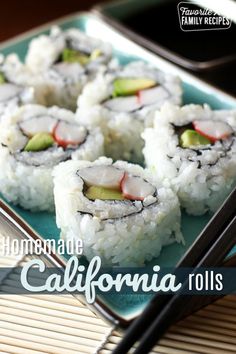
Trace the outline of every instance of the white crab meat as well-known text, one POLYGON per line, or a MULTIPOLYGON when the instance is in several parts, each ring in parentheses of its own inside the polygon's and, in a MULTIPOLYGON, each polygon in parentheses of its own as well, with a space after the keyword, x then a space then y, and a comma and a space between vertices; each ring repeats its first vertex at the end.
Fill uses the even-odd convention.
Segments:
POLYGON ((20 122, 19 125, 24 134, 30 137, 38 133, 45 132, 50 133, 52 134, 55 128, 57 123, 56 119, 50 116, 42 116, 36 117, 20 122))
POLYGON ((130 174, 125 174, 125 176, 122 181, 121 186, 122 192, 124 196, 128 199, 133 200, 143 200, 147 197, 149 196, 153 196, 155 193, 155 187, 140 177, 134 176, 128 175, 130 174))
POLYGON ((123 178, 125 173, 121 170, 113 166, 91 166, 93 167, 88 167, 79 171, 78 172, 79 176, 83 179, 87 186, 98 186, 102 187, 115 189, 115 188, 119 189, 123 178))
POLYGON ((139 91, 138 94, 137 93, 139 103, 144 106, 147 105, 151 105, 160 102, 162 102, 169 97, 169 93, 161 86, 156 86, 156 87, 144 90, 139 91))
POLYGON ((109 109, 116 112, 132 112, 137 110, 141 108, 142 106, 142 104, 138 101, 138 97, 136 96, 129 96, 125 97, 120 97, 114 98, 109 100, 104 103, 104 106, 109 109))
POLYGON ((54 137, 57 143, 61 146, 65 147, 65 148, 69 145, 78 145, 82 143, 85 139, 87 135, 87 130, 85 127, 77 125, 78 124, 72 124, 68 122, 64 121, 59 121, 54 130, 54 137))
POLYGON ((194 129, 200 134, 206 137, 212 141, 214 142, 221 139, 224 139, 231 135, 233 132, 232 128, 226 123, 225 122, 208 120, 197 120, 193 122, 194 129))
POLYGON ((82 75, 85 71, 83 67, 78 63, 69 63, 64 62, 54 65, 54 67, 55 71, 59 73, 62 77, 68 78, 72 78, 73 79, 78 77, 82 75))
POLYGON ((8 83, 5 83, 0 85, 0 102, 4 102, 8 101, 13 98, 18 96, 22 90, 22 88, 16 85, 8 83))

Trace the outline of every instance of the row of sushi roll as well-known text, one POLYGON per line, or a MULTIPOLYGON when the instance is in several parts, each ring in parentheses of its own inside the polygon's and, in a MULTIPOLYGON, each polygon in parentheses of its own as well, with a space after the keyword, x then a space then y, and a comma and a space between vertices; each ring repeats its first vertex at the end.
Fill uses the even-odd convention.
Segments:
POLYGON ((83 239, 84 254, 89 260, 96 254, 102 258, 103 264, 128 266, 141 265, 159 255, 163 246, 175 242, 184 243, 181 231, 181 206, 190 214, 201 215, 208 211, 215 211, 236 183, 236 110, 213 111, 207 106, 192 105, 182 106, 182 91, 180 79, 165 73, 145 62, 135 61, 122 66, 113 57, 111 45, 90 37, 76 29, 62 30, 55 26, 49 35, 42 35, 31 40, 24 64, 15 54, 0 58, 0 192, 9 201, 31 211, 56 211, 57 226, 61 229, 61 236, 66 239, 83 239))

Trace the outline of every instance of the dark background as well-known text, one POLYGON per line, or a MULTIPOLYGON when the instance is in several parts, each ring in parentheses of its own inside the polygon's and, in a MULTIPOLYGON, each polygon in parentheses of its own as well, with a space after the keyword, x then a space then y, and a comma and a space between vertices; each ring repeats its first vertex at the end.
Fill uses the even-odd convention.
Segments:
MULTIPOLYGON (((1 0, 0 11, 0 41, 2 41, 45 23, 56 19, 60 17, 80 11, 86 11, 100 2, 108 2, 112 0, 33 0, 1 0)), ((236 96, 235 76, 236 66, 234 61, 232 64, 211 72, 203 74, 194 73, 202 78, 236 96)), ((142 20, 141 29, 145 26, 145 22, 142 20)), ((169 31, 166 36, 172 36, 169 31)), ((235 40, 233 40, 232 46, 235 46, 235 40)))
POLYGON ((40 25, 64 15, 83 10, 87 10, 100 1, 98 0, 1 0, 0 11, 0 42, 11 37, 17 35, 34 27, 40 25))

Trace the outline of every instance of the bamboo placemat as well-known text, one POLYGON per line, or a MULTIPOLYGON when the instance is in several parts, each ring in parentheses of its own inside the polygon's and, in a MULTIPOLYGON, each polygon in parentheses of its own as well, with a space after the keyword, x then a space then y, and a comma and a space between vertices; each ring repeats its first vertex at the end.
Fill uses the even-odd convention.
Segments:
MULTIPOLYGON (((0 288, 0 353, 34 354, 38 353, 69 354, 82 354, 87 353, 110 354, 122 337, 118 332, 95 315, 92 311, 71 295, 4 295, 3 291, 16 286, 16 275, 13 271, 5 277, 0 288)), ((215 303, 201 310, 172 327, 169 331, 153 350, 151 354, 183 354, 190 353, 225 354, 236 353, 236 296, 231 295, 219 300, 215 303)), ((20 257, 1 257, 0 266, 24 265, 28 257, 22 256, 20 257)), ((0 236, 0 249, 2 239, 0 236)))

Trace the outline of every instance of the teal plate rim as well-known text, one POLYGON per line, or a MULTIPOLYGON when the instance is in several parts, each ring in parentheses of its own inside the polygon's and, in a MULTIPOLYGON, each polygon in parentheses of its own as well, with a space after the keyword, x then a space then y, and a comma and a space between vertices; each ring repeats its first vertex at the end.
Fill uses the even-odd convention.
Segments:
MULTIPOLYGON (((58 19, 35 28, 0 44, 0 50, 7 54, 13 51, 12 47, 16 46, 16 52, 22 57, 25 53, 25 48, 20 48, 26 46, 27 40, 29 40, 34 36, 49 30, 51 26, 58 25, 67 28, 72 26, 76 26, 76 22, 81 22, 79 27, 90 35, 100 33, 99 37, 106 41, 113 39, 116 44, 114 49, 116 54, 121 57, 121 61, 125 62, 139 58, 151 63, 159 67, 164 71, 172 73, 181 77, 185 94, 184 99, 185 103, 192 103, 191 94, 192 90, 196 95, 194 103, 201 103, 206 96, 208 103, 218 109, 236 107, 236 99, 220 90, 215 88, 165 60, 150 52, 126 37, 114 28, 100 19, 99 17, 92 13, 88 12, 79 12, 58 19), (123 46, 128 50, 124 53, 123 46), (90 25, 84 27, 85 22, 90 25)), ((122 328, 126 328, 132 321, 142 310, 151 297, 146 299, 142 306, 138 306, 127 314, 117 311, 113 304, 106 299, 98 297, 91 308, 110 322, 117 325, 122 328)), ((25 211, 9 204, 4 203, 0 201, 0 213, 2 209, 12 222, 23 230, 26 236, 35 239, 44 237, 40 235, 46 234, 47 229, 42 224, 38 228, 38 224, 30 220, 25 211)), ((210 219, 210 217, 204 219, 202 227, 195 236, 182 254, 180 254, 175 266, 184 258, 187 250, 189 251, 193 242, 200 232, 210 219)), ((66 262, 64 258, 53 254, 51 261, 55 265, 65 267, 66 262)), ((42 214, 41 219, 42 223, 47 223, 47 215, 42 214)), ((236 249, 229 260, 232 264, 232 259, 235 257, 236 249)), ((125 305, 129 304, 129 300, 125 305)), ((32 213, 30 213, 33 219, 32 213)))

